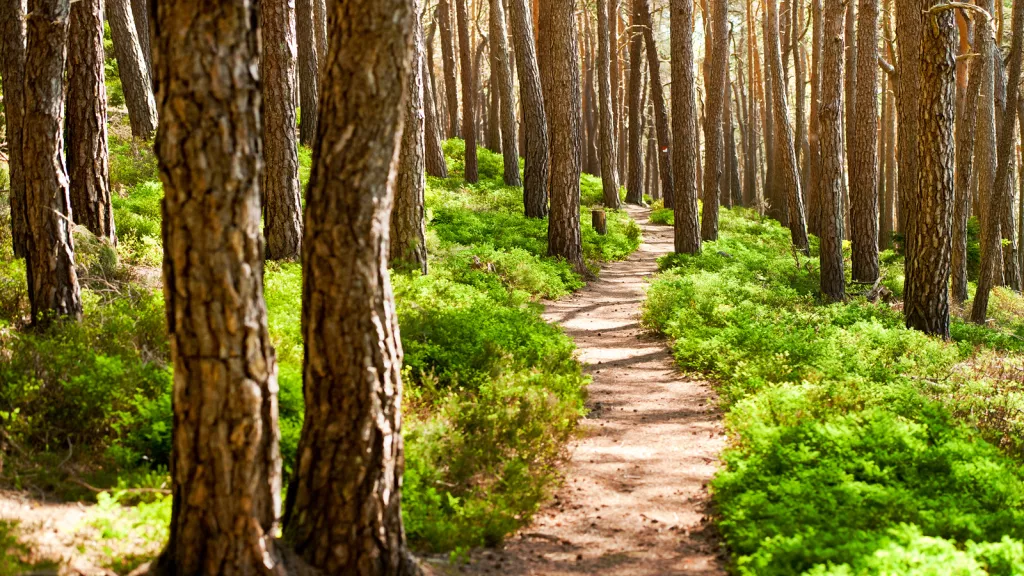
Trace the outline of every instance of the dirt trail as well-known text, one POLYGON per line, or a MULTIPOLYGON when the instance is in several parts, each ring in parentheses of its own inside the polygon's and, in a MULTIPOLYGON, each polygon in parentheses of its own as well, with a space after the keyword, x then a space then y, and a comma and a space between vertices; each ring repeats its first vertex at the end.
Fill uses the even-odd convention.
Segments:
POLYGON ((721 547, 705 517, 709 499, 706 486, 715 471, 726 440, 710 383, 686 378, 675 369, 665 341, 642 330, 638 321, 648 279, 656 270, 656 258, 672 250, 672 227, 647 225, 649 210, 631 207, 627 209, 644 231, 644 245, 626 261, 607 264, 599 279, 571 297, 547 305, 545 319, 561 324, 576 343, 587 372, 593 376, 588 403, 590 414, 582 423, 583 438, 574 446, 566 480, 550 505, 536 516, 533 524, 508 540, 502 550, 474 552, 469 565, 456 569, 454 573, 528 575, 594 574, 624 576, 685 574, 724 575, 721 547))

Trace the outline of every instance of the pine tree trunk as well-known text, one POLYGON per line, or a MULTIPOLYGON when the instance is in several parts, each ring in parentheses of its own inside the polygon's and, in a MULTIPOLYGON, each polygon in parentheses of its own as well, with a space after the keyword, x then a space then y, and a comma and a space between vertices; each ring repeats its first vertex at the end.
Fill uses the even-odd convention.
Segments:
POLYGON ((614 125, 612 90, 610 74, 611 60, 611 45, 609 19, 609 4, 613 4, 615 0, 597 0, 598 44, 598 55, 597 60, 599 92, 599 116, 600 120, 599 139, 602 185, 604 206, 613 209, 619 209, 621 205, 619 194, 619 187, 616 166, 614 134, 615 130, 614 125))
POLYGON ((734 87, 730 72, 727 66, 725 99, 724 138, 726 168, 729 176, 728 185, 723 191, 723 195, 728 196, 728 204, 730 208, 741 205, 741 198, 739 172, 739 167, 735 137, 735 126, 730 95, 734 93, 734 87))
MULTIPOLYGON (((617 45, 616 49, 621 59, 621 82, 619 88, 619 97, 617 127, 618 143, 618 172, 620 179, 620 185, 625 185, 629 177, 629 131, 628 124, 630 97, 631 64, 629 60, 629 50, 617 45)), ((629 46, 625 23, 617 9, 614 15, 619 32, 618 37, 629 46)), ((627 4, 630 0, 621 0, 627 4)))
POLYGON ((281 562, 273 537, 278 516, 281 484, 278 446, 276 360, 268 333, 263 291, 263 243, 260 233, 260 123, 261 87, 254 70, 258 63, 257 6, 246 2, 196 3, 185 0, 160 0, 155 4, 154 39, 155 78, 163 117, 155 143, 165 195, 163 202, 164 292, 174 378, 174 418, 171 469, 173 502, 169 544, 157 561, 153 574, 187 574, 260 573, 281 562), (189 114, 181 114, 183 101, 189 103, 189 114))
POLYGON ((425 89, 422 72, 423 55, 422 30, 417 16, 414 26, 414 51, 408 79, 408 93, 405 104, 404 124, 394 196, 394 203, 390 223, 390 262, 395 269, 418 269, 422 275, 427 273, 427 255, 425 241, 425 211, 424 207, 425 181, 425 147, 423 101, 425 89))
POLYGON ((461 70, 463 111, 462 122, 462 134, 465 144, 464 178, 466 182, 473 183, 479 180, 476 144, 477 140, 476 103, 476 93, 475 78, 470 37, 469 20, 466 5, 466 0, 453 0, 456 8, 461 70))
POLYGON ((589 14, 585 11, 581 11, 579 15, 584 31, 583 37, 584 41, 582 48, 583 52, 582 61, 584 65, 583 82, 583 116, 586 135, 585 142, 586 147, 585 156, 584 171, 595 176, 600 176, 600 165, 597 140, 597 124, 599 120, 595 112, 597 96, 594 87, 594 79, 595 57, 593 48, 595 43, 590 24, 589 14))
POLYGON ((388 231, 405 109, 403 94, 408 88, 414 45, 415 8, 411 0, 335 0, 328 11, 329 55, 320 96, 321 109, 319 137, 315 143, 305 218, 302 331, 306 349, 304 372, 305 419, 299 443, 295 477, 289 487, 283 534, 302 558, 326 574, 405 575, 420 572, 406 549, 401 513, 401 479, 403 471, 403 446, 401 434, 402 354, 388 271, 388 231), (374 68, 365 68, 365 54, 378 54, 374 68))
MULTIPOLYGON (((903 34, 920 30, 920 60, 911 56, 914 52, 901 48, 902 76, 918 76, 919 84, 905 81, 901 95, 909 106, 911 95, 918 95, 917 110, 922 113, 918 138, 900 139, 900 148, 907 142, 917 143, 917 160, 911 173, 919 176, 918 185, 910 188, 910 196, 904 204, 913 207, 907 228, 908 234, 904 309, 907 326, 945 338, 949 338, 949 317, 948 286, 950 272, 951 230, 953 195, 956 28, 952 11, 946 10, 934 15, 922 16, 922 11, 931 7, 935 0, 924 0, 912 6, 900 7, 905 2, 897 2, 897 25, 903 34), (905 90, 910 84, 919 87, 919 91, 905 90)), ((904 165, 901 161, 901 179, 904 165)))
MULTIPOLYGON (((845 153, 844 154, 848 170, 853 165, 849 162, 853 157, 853 143, 856 138, 855 131, 857 93, 858 51, 858 32, 856 24, 857 18, 858 4, 869 0, 849 0, 845 18, 845 38, 846 36, 844 91, 843 101, 845 108, 843 115, 845 153)), ((848 173, 847 178, 852 182, 852 173, 848 173)), ((844 186, 844 191, 848 192, 848 186, 844 186)), ((843 200, 848 203, 848 197, 843 200)))
POLYGON ((70 16, 68 54, 68 99, 67 104, 69 195, 73 221, 86 227, 98 237, 108 239, 112 244, 116 242, 110 192, 106 124, 106 93, 104 77, 103 22, 103 0, 80 0, 71 7, 70 16))
POLYGON ((879 276, 878 235, 878 186, 877 137, 878 127, 877 104, 877 69, 878 19, 879 11, 878 0, 859 0, 857 42, 856 101, 855 105, 856 115, 849 120, 854 128, 849 167, 850 187, 852 254, 851 270, 853 281, 874 282, 879 276))
POLYGON ((627 150, 628 160, 627 191, 626 202, 630 204, 643 205, 643 173, 642 158, 643 154, 642 109, 643 76, 642 72, 643 62, 643 35, 635 33, 635 27, 639 25, 636 19, 636 13, 635 6, 631 5, 631 25, 629 31, 629 59, 630 63, 628 95, 629 130, 627 150))
POLYGON ((809 233, 821 235, 821 185, 820 117, 821 69, 823 37, 822 26, 822 0, 811 0, 812 32, 812 39, 810 79, 811 86, 808 137, 809 154, 808 163, 807 218, 809 233))
POLYGON ((819 137, 821 168, 819 189, 820 195, 820 285, 822 293, 830 300, 838 302, 845 298, 845 284, 844 261, 842 246, 843 240, 842 183, 843 174, 842 157, 842 78, 844 66, 844 12, 848 9, 841 0, 825 0, 821 13, 821 22, 824 41, 822 47, 820 100, 817 132, 819 137))
MULTIPOLYGON (((1006 212, 1010 211, 1011 161, 1014 152, 1016 109, 1012 104, 1007 106, 998 130, 998 146, 996 150, 997 169, 993 186, 989 189, 991 198, 984 208, 982 228, 982 267, 971 315, 971 320, 982 325, 986 322, 988 302, 992 286, 996 284, 998 268, 1002 266, 1000 225, 1006 212)), ((1008 58, 1005 103, 1015 103, 1018 97, 1024 47, 1024 3, 1015 2, 1013 7, 1011 44, 1008 58)), ((979 188, 986 191, 981 182, 979 188)))
POLYGON ((0 1, 0 70, 5 118, 7 125, 9 178, 12 238, 13 249, 15 257, 25 257, 27 253, 28 236, 27 210, 25 204, 25 188, 22 131, 25 108, 25 63, 26 53, 25 7, 24 0, 0 1))
POLYGON ((542 81, 548 121, 551 131, 551 175, 550 179, 551 209, 548 226, 548 255, 564 258, 578 273, 587 274, 583 259, 580 223, 580 181, 582 157, 582 125, 580 76, 575 18, 575 0, 541 0, 541 11, 545 16, 540 23, 541 51, 545 54, 542 81))
MULTIPOLYGON (((649 0, 633 0, 637 16, 637 21, 641 28, 647 52, 647 59, 650 72, 651 101, 654 107, 654 126, 657 136, 656 160, 659 170, 659 177, 665 207, 674 208, 674 182, 671 164, 671 154, 672 142, 660 70, 660 59, 654 35, 649 0)), ((728 52, 728 45, 723 48, 728 52)))
POLYGON ((295 82, 297 53, 294 2, 290 0, 262 0, 260 7, 260 18, 263 52, 260 63, 263 89, 263 140, 265 165, 261 182, 263 199, 264 233, 266 240, 266 258, 275 260, 299 258, 301 247, 301 193, 298 172, 296 137, 295 82))
MULTIPOLYGON (((776 131, 775 127, 773 77, 772 69, 774 65, 771 59, 769 44, 769 17, 762 15, 763 75, 761 86, 763 86, 764 120, 765 131, 764 135, 765 157, 764 199, 767 205, 766 213, 770 217, 778 221, 784 226, 788 226, 788 211, 783 197, 780 199, 776 165, 777 157, 776 131)), ((775 37, 778 38, 777 17, 776 19, 775 37)), ((763 0, 762 7, 766 5, 767 0, 763 0)))
POLYGON ((696 141, 697 129, 697 120, 694 90, 696 85, 694 68, 693 27, 694 0, 672 0, 670 4, 671 46, 671 73, 673 142, 672 164, 675 175, 676 199, 674 214, 674 247, 677 254, 699 254, 701 250, 700 228, 698 222, 698 200, 695 176, 695 168, 699 161, 699 148, 696 141))
POLYGON ((797 167, 793 132, 788 120, 788 107, 786 97, 786 87, 783 82, 781 52, 778 35, 778 15, 774 0, 767 1, 768 36, 766 41, 772 62, 771 70, 772 80, 774 119, 776 134, 776 141, 780 154, 776 157, 777 165, 777 182, 780 199, 785 199, 788 206, 788 222, 794 246, 802 252, 807 253, 809 248, 799 174, 797 167))
POLYGON ((752 0, 746 0, 747 65, 749 86, 747 90, 748 107, 747 111, 748 133, 748 154, 746 160, 744 187, 744 206, 760 208, 758 200, 758 177, 760 137, 760 126, 757 105, 757 83, 755 69, 757 61, 756 36, 753 13, 752 0))
MULTIPOLYGON (((425 83, 424 88, 424 120, 425 142, 425 168, 428 175, 440 178, 448 178, 448 172, 441 141, 442 125, 435 103, 434 93, 430 86, 425 83)), ((429 59, 421 59, 421 74, 424 79, 432 77, 429 59)))
POLYGON ((714 241, 718 239, 718 228, 720 193, 726 175, 723 126, 725 113, 724 108, 727 101, 726 91, 726 78, 728 62, 728 0, 712 0, 713 14, 711 20, 711 25, 713 48, 708 66, 705 129, 705 149, 703 211, 701 226, 701 238, 705 241, 714 241))
POLYGON ((438 19, 442 56, 442 64, 449 121, 449 131, 448 138, 460 137, 461 133, 459 117, 457 66, 455 54, 453 30, 451 20, 451 9, 448 0, 438 0, 438 19))
MULTIPOLYGON (((956 304, 963 304, 968 298, 967 254, 967 225, 972 194, 971 187, 973 181, 976 128, 982 85, 991 90, 993 68, 991 40, 994 34, 991 26, 981 22, 976 30, 974 48, 979 54, 971 59, 970 72, 961 110, 956 120, 956 161, 951 254, 951 297, 956 304)), ((976 5, 991 12, 992 0, 980 0, 976 5)))
POLYGON ((310 147, 317 136, 319 81, 319 64, 315 41, 315 20, 313 3, 317 0, 295 0, 295 12, 296 22, 300 113, 299 142, 310 147))
POLYGON ((328 47, 326 13, 327 8, 326 4, 326 0, 312 0, 313 4, 313 20, 316 52, 317 54, 317 68, 318 82, 323 76, 326 62, 328 47))
POLYGON ((886 140, 885 161, 885 187, 886 191, 882 224, 880 236, 882 243, 879 248, 892 248, 893 238, 896 228, 896 209, 897 183, 896 179, 897 169, 896 142, 897 138, 896 125, 896 84, 891 75, 888 79, 889 88, 886 95, 886 99, 889 111, 888 119, 884 126, 887 133, 886 140))
POLYGON ((153 70, 151 40, 151 32, 149 24, 150 10, 149 0, 131 0, 131 8, 136 30, 148 73, 151 80, 153 76, 153 70))
POLYGON ((795 143, 797 154, 797 164, 800 175, 801 189, 806 194, 809 175, 807 157, 809 145, 807 139, 805 103, 806 98, 805 93, 806 86, 804 57, 801 51, 801 47, 803 35, 801 33, 804 27, 802 0, 793 0, 793 15, 792 19, 794 31, 791 38, 794 65, 795 103, 795 143))
POLYGON ((520 84, 520 96, 523 114, 523 128, 526 151, 524 173, 524 200, 525 216, 533 218, 544 218, 548 212, 549 142, 546 115, 530 12, 525 0, 507 0, 520 84))
POLYGON ((156 128, 157 114, 150 75, 141 46, 129 0, 106 0, 106 16, 109 23, 121 81, 133 136, 143 139, 148 139, 156 128))
POLYGON ((622 147, 620 143, 622 138, 622 98, 620 92, 622 85, 619 44, 618 25, 618 0, 608 0, 607 16, 608 20, 608 38, 610 69, 610 80, 612 115, 612 156, 614 160, 615 180, 618 185, 622 186, 624 173, 621 168, 620 153, 622 147))
MULTIPOLYGON (((897 115, 898 137, 897 141, 898 161, 898 196, 897 220, 898 230, 904 235, 904 254, 911 254, 913 246, 912 222, 918 211, 909 209, 911 200, 918 197, 919 182, 918 153, 918 126, 921 113, 918 106, 921 87, 920 54, 923 31, 923 17, 920 13, 922 5, 931 6, 918 0, 905 1, 895 0, 896 27, 901 31, 898 41, 898 64, 899 68, 897 98, 897 115)), ((905 277, 910 277, 914 259, 905 258, 905 277)))
POLYGON ((26 35, 25 88, 25 110, 22 136, 27 227, 26 271, 32 323, 45 326, 59 315, 79 319, 82 312, 80 289, 75 269, 68 181, 62 157, 63 135, 62 125, 63 85, 67 47, 70 5, 69 0, 31 0, 28 5, 26 35))
POLYGON ((496 56, 492 60, 492 90, 495 89, 495 77, 500 101, 502 150, 504 162, 503 182, 509 186, 522 186, 519 171, 518 140, 513 81, 504 9, 501 0, 490 0, 490 50, 496 56))

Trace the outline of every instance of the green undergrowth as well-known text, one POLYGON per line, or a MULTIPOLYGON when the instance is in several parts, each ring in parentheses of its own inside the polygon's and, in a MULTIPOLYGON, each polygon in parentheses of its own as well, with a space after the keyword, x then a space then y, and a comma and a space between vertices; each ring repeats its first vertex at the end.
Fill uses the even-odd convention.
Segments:
MULTIPOLYGON (((541 299, 561 297, 584 285, 566 263, 546 256, 546 221, 522 217, 522 190, 503 186, 501 156, 480 150, 480 182, 468 187, 461 181, 462 142, 447 142, 452 179, 427 179, 429 274, 392 272, 404 353, 406 471, 403 489, 404 523, 411 541, 419 550, 439 552, 497 543, 531 517, 559 479, 558 468, 582 412, 586 384, 570 338, 541 319, 541 299)), ((114 211, 119 243, 115 249, 76 229, 76 246, 85 307, 82 323, 58 323, 42 333, 22 326, 27 312, 23 261, 12 259, 9 242, 0 241, 0 395, 0 425, 22 450, 34 454, 35 468, 8 467, 3 478, 8 484, 85 496, 62 481, 73 474, 113 491, 101 501, 91 525, 116 539, 125 525, 156 540, 170 499, 159 499, 138 512, 117 507, 140 503, 125 501, 121 489, 165 479, 171 448, 171 395, 172 377, 159 276, 161 261, 160 222, 162 190, 148 145, 111 136, 111 172, 115 190, 114 211)), ((300 264, 268 262, 264 273, 269 327, 279 361, 281 447, 287 480, 291 472, 303 420, 300 264)), ((584 230, 584 251, 590 265, 627 256, 640 244, 639 228, 622 212, 609 212, 607 236, 584 230)), ((600 201, 600 180, 583 177, 583 210, 600 201)), ((301 179, 308 178, 310 155, 300 149, 301 179)), ((109 566, 123 566, 140 560, 110 557, 109 566)))
POLYGON ((701 256, 670 255, 661 260, 662 275, 651 286, 644 314, 645 324, 672 337, 674 356, 681 367, 715 377, 732 444, 723 455, 725 466, 712 483, 719 528, 732 554, 736 574, 1024 574, 1024 426, 1024 387, 1021 383, 1022 347, 1020 319, 1006 314, 1020 309, 1024 299, 997 289, 995 328, 979 328, 955 318, 950 343, 905 328, 898 300, 902 291, 902 260, 890 251, 883 254, 884 284, 895 292, 893 303, 871 303, 856 294, 871 287, 851 284, 847 303, 823 304, 819 297, 815 239, 810 259, 793 253, 788 229, 740 208, 721 211, 720 240, 705 244, 701 256))

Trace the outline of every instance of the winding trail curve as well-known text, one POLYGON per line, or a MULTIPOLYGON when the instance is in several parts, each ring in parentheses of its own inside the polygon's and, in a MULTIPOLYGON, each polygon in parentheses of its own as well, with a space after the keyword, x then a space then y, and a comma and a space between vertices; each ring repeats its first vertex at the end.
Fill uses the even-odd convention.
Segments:
POLYGON ((716 470, 725 437, 712 386, 706 381, 688 379, 675 368, 666 341, 643 330, 638 323, 647 281, 657 268, 656 258, 672 250, 672 227, 649 225, 647 208, 627 207, 629 213, 643 229, 644 243, 628 260, 605 265, 599 279, 572 296, 546 305, 545 320, 560 324, 575 341, 586 372, 593 376, 587 405, 591 412, 581 423, 581 439, 573 446, 565 482, 549 505, 536 516, 533 523, 508 540, 500 550, 474 552, 468 565, 447 567, 448 573, 526 575, 598 574, 611 576, 724 575, 724 554, 706 516, 709 498, 706 486, 716 470))

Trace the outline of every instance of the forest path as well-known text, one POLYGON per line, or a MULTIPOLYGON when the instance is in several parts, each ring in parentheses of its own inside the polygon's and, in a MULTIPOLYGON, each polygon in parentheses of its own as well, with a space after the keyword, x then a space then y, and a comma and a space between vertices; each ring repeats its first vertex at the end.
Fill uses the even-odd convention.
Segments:
POLYGON ((639 319, 649 277, 657 271, 656 258, 673 250, 672 227, 649 224, 649 210, 631 206, 626 209, 642 228, 645 242, 628 260, 606 264, 598 279, 570 297, 546 304, 545 320, 561 325, 575 341, 586 372, 593 377, 587 404, 590 413, 581 423, 581 437, 574 445, 564 484, 551 502, 535 516, 533 523, 508 540, 502 549, 474 551, 468 565, 447 567, 449 573, 528 575, 596 574, 614 576, 646 576, 678 574, 725 575, 722 551, 705 515, 709 499, 706 485, 716 471, 725 436, 714 392, 709 382, 688 379, 677 371, 665 340, 640 328, 639 319))

